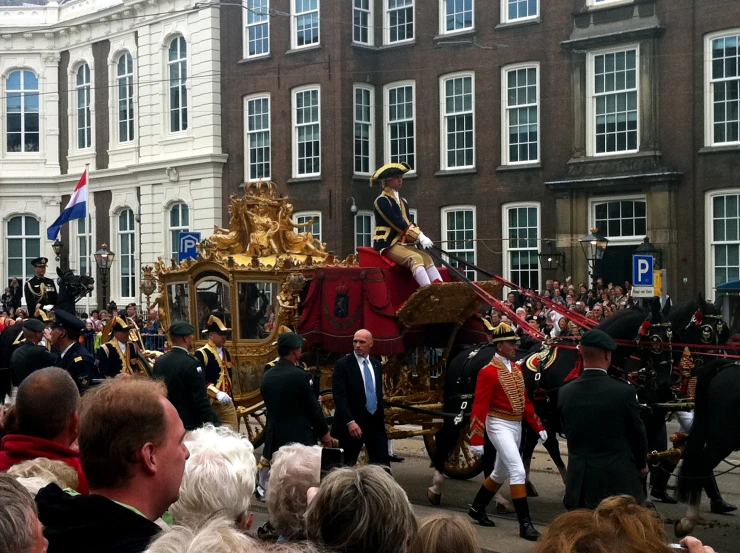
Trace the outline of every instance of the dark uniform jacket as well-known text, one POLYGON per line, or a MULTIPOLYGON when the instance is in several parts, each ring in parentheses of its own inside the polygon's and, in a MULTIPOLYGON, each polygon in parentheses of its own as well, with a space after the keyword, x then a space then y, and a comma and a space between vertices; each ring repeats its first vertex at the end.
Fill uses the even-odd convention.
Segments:
POLYGON ((28 310, 29 316, 33 316, 36 310, 37 306, 52 305, 56 305, 57 301, 57 290, 56 285, 53 280, 45 277, 41 278, 34 276, 25 283, 24 290, 24 294, 28 310))
POLYGON ((349 354, 337 360, 334 366, 332 386, 335 408, 334 422, 332 426, 332 436, 338 439, 351 437, 347 426, 352 420, 359 425, 364 436, 370 437, 372 435, 385 434, 382 366, 379 361, 372 356, 368 358, 375 375, 375 387, 377 403, 377 408, 374 414, 367 412, 364 382, 359 364, 354 354, 349 354))
POLYGON ((75 381, 81 394, 90 387, 92 379, 99 377, 94 358, 81 343, 75 341, 60 359, 57 365, 66 370, 72 377, 75 381))
POLYGON ((122 360, 115 338, 113 340, 101 345, 96 354, 95 363, 97 367, 97 373, 102 378, 113 377, 122 372, 128 372, 124 367, 124 362, 127 363, 133 373, 141 373, 139 362, 134 345, 130 343, 126 343, 126 359, 122 360))
POLYGON ((563 421, 563 427, 567 440, 569 456, 564 503, 568 509, 583 507, 593 509, 606 497, 619 494, 633 495, 638 501, 644 500, 639 471, 646 466, 647 448, 646 432, 639 414, 639 408, 634 388, 624 381, 611 377, 601 370, 584 370, 581 376, 562 387, 559 392, 558 405, 563 421))
POLYGON ((310 374, 287 360, 281 359, 269 370, 264 374, 261 386, 261 392, 267 411, 267 422, 263 455, 266 459, 270 459, 275 451, 289 443, 298 443, 306 445, 312 445, 329 430, 321 407, 310 383, 310 374))
POLYGON ((377 197, 374 203, 374 211, 376 224, 373 239, 373 248, 379 252, 393 245, 404 237, 407 242, 414 242, 418 236, 418 230, 411 222, 408 215, 409 210, 408 203, 402 197, 400 203, 396 199, 392 189, 386 188, 381 195, 377 197))
POLYGON ((212 410, 210 401, 207 395, 202 374, 201 363, 181 347, 173 347, 169 352, 159 358, 154 365, 154 377, 163 378, 168 391, 168 398, 178 412, 186 430, 192 430, 200 427, 207 423, 211 423, 216 426, 220 426, 220 421, 212 410))
POLYGON ((224 355, 223 363, 228 375, 228 382, 221 380, 221 372, 222 366, 217 357, 208 345, 195 351, 194 355, 196 359, 203 368, 206 385, 211 385, 216 386, 219 390, 227 393, 231 396, 233 392, 231 384, 232 370, 232 364, 230 354, 226 347, 222 348, 224 355))
POLYGON ((43 346, 25 341, 12 354, 10 365, 13 384, 17 386, 29 375, 34 371, 51 366, 56 366, 59 356, 49 351, 43 346))

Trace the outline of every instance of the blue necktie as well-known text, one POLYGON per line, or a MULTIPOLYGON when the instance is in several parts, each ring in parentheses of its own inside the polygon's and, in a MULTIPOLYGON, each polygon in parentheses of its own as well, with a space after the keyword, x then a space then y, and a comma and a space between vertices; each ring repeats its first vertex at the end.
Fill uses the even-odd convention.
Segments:
POLYGON ((377 400, 375 391, 375 387, 372 374, 367 359, 363 359, 363 370, 365 383, 366 405, 367 411, 373 415, 377 409, 377 400))

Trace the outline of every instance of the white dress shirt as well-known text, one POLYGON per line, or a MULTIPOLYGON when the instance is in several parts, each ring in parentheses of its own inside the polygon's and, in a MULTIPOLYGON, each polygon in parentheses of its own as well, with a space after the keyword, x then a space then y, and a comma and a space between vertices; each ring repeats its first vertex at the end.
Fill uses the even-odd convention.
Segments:
POLYGON ((495 358, 502 362, 507 369, 508 369, 511 374, 512 370, 512 365, 510 360, 496 353, 495 358))

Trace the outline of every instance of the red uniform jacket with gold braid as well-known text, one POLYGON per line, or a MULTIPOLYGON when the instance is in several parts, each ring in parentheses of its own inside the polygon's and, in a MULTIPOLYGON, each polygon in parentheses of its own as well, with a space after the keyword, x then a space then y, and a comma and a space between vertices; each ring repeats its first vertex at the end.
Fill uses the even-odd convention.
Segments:
POLYGON ((520 368, 516 363, 512 363, 511 373, 500 360, 495 357, 478 373, 471 419, 471 445, 476 446, 483 445, 484 440, 486 415, 511 421, 521 421, 523 417, 531 427, 538 432, 545 429, 526 393, 524 381, 520 368))

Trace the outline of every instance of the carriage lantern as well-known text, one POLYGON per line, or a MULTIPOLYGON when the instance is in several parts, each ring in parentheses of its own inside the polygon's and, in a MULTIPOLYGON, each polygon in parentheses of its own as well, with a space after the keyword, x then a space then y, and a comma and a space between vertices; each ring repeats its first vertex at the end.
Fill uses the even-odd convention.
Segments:
POLYGON ((99 250, 94 253, 96 264, 102 276, 103 296, 103 305, 107 305, 107 299, 106 295, 107 289, 107 280, 111 266, 115 257, 115 253, 108 250, 107 244, 104 243, 99 250))
POLYGON ((662 264, 662 250, 656 247, 650 242, 648 237, 646 235, 642 243, 638 246, 635 251, 636 254, 649 255, 653 257, 655 261, 655 268, 661 268, 662 264))
POLYGON ((600 233, 598 228, 592 228, 590 234, 580 239, 580 243, 589 266, 590 274, 592 281, 592 286, 594 290, 596 289, 597 269, 597 262, 602 259, 608 244, 608 239, 600 233))
POLYGON ((151 307, 150 296, 157 290, 157 279, 152 275, 153 268, 150 266, 144 266, 142 269, 143 274, 140 285, 140 290, 146 297, 147 312, 151 307))
POLYGON ((547 239, 544 243, 540 252, 538 252, 538 256, 541 266, 545 269, 557 269, 558 267, 565 268, 565 254, 554 245, 553 241, 547 239))

